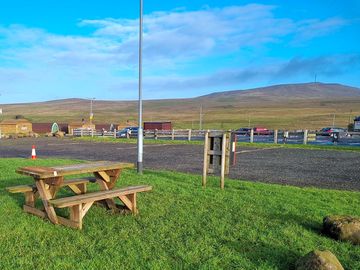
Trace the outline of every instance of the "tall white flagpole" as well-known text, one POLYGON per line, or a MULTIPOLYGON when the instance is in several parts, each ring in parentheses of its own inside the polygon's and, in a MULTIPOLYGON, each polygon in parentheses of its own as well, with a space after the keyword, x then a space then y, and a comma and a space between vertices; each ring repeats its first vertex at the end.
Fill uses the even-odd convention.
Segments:
POLYGON ((142 84, 142 50, 143 28, 143 0, 140 0, 140 8, 139 29, 139 83, 139 87, 138 114, 138 130, 137 145, 138 153, 137 168, 137 172, 142 175, 143 167, 143 138, 142 117, 142 84))

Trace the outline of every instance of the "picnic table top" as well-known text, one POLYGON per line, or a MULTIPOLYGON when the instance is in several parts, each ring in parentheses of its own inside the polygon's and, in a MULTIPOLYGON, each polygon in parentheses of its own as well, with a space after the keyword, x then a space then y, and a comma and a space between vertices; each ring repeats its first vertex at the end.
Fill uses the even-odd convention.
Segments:
POLYGON ((129 163, 108 161, 95 161, 97 162, 92 162, 77 164, 46 167, 42 166, 36 166, 22 167, 17 169, 16 172, 20 174, 31 176, 35 178, 48 178, 62 176, 77 174, 88 173, 118 169, 131 168, 135 167, 133 163, 129 163))

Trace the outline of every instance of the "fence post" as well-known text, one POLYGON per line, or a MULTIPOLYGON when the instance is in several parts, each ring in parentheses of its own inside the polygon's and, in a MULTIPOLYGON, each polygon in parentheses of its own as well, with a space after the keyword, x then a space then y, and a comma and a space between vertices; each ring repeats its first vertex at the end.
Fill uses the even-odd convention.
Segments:
POLYGON ((191 141, 191 129, 189 129, 188 132, 188 141, 191 141))
POLYGON ((172 132, 171 137, 172 135, 171 139, 174 140, 175 134, 174 128, 173 130, 172 128, 172 132))
POLYGON ((116 140, 116 129, 113 130, 114 134, 113 135, 116 140))
POLYGON ((304 130, 303 144, 306 145, 307 144, 308 136, 308 130, 304 130))
POLYGON ((276 130, 278 129, 274 130, 274 144, 277 144, 278 142, 278 130, 276 130))
POLYGON ((94 135, 94 131, 95 130, 91 129, 91 137, 95 136, 94 135))
POLYGON ((81 129, 80 132, 81 137, 83 137, 83 129, 81 129))
POLYGON ((158 133, 157 135, 158 131, 156 128, 154 131, 154 139, 157 140, 158 138, 158 133))
POLYGON ((254 141, 254 129, 251 129, 250 134, 250 143, 253 143, 254 141))

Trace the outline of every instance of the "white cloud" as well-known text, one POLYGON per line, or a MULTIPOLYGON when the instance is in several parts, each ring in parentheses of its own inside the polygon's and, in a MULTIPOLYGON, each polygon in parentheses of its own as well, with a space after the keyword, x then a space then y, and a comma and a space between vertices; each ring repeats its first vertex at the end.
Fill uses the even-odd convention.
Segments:
MULTIPOLYGON (((203 59, 227 56, 241 50, 257 52, 257 48, 280 42, 285 37, 301 42, 328 34, 345 25, 346 21, 340 18, 316 19, 298 21, 288 18, 279 18, 274 15, 275 6, 252 4, 243 6, 233 6, 222 8, 206 8, 196 11, 188 11, 181 9, 165 12, 155 12, 144 16, 144 70, 146 75, 144 88, 151 97, 151 91, 162 89, 166 90, 204 88, 212 85, 223 86, 254 78, 259 78, 261 72, 263 78, 270 78, 272 73, 265 68, 224 70, 224 66, 218 66, 218 72, 201 76, 185 76, 179 69, 186 70, 187 66, 203 59)), ((62 93, 65 97, 74 96, 73 86, 80 87, 82 82, 87 91, 102 92, 114 89, 120 89, 124 92, 136 89, 136 73, 138 49, 138 19, 129 19, 106 18, 94 20, 82 20, 77 26, 91 29, 90 35, 60 35, 47 32, 43 29, 36 29, 18 25, 0 26, 0 88, 5 85, 7 89, 16 84, 16 89, 21 89, 21 81, 24 90, 31 84, 35 92, 55 88, 59 91, 65 87, 62 93), (12 82, 18 73, 17 82, 12 82), (3 69, 10 69, 7 74, 3 69)), ((87 96, 95 96, 87 92, 87 96)))

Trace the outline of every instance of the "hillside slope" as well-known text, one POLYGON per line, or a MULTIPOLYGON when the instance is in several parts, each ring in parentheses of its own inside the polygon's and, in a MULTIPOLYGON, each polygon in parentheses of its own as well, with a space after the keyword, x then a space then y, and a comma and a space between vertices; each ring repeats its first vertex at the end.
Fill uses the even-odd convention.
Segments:
MULTIPOLYGON (((331 125, 335 115, 335 125, 346 126, 353 116, 360 115, 360 89, 353 87, 337 84, 313 83, 297 84, 278 85, 247 90, 239 90, 214 93, 196 98, 182 99, 150 100, 144 101, 144 121, 161 121, 168 120, 173 122, 176 128, 199 128, 199 121, 200 107, 202 107, 204 128, 237 128, 241 126, 251 126, 262 125, 271 128, 285 128, 294 129, 307 128, 311 129, 331 125)), ((89 115, 90 105, 89 99, 71 99, 57 100, 44 102, 2 105, 3 113, 2 118, 10 118, 20 114, 35 122, 79 122, 82 118, 87 119, 89 115)), ((134 122, 137 118, 137 101, 109 101, 95 100, 93 105, 94 123, 125 123, 127 119, 134 122)))

